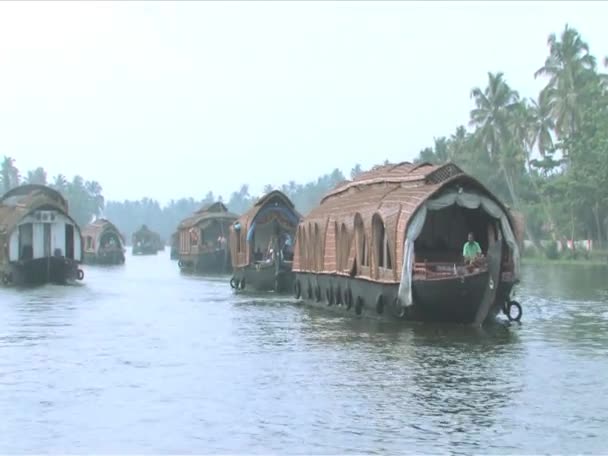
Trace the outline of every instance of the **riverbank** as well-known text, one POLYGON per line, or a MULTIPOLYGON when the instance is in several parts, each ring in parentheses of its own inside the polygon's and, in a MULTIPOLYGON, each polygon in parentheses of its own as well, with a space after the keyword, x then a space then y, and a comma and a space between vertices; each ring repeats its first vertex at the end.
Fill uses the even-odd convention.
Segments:
POLYGON ((564 258, 552 259, 548 259, 544 257, 536 256, 538 257, 522 257, 522 264, 527 265, 575 265, 598 266, 608 266, 608 259, 604 258, 591 258, 587 259, 583 258, 575 259, 564 258))
POLYGON ((527 248, 522 256, 522 264, 547 265, 608 265, 608 250, 601 249, 597 249, 590 252, 582 251, 576 251, 574 255, 570 251, 562 252, 550 252, 550 256, 543 252, 534 251, 527 248))

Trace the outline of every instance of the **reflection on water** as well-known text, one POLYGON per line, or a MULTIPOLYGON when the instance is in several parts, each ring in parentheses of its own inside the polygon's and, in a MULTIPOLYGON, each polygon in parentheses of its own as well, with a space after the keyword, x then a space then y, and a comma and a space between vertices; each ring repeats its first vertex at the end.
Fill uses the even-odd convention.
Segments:
POLYGON ((70 287, 47 286, 28 290, 0 289, 0 453, 29 452, 280 453, 329 453, 444 452, 475 453, 604 452, 608 438, 608 392, 605 363, 608 344, 607 268, 526 267, 518 298, 525 308, 522 325, 497 324, 482 330, 453 325, 403 324, 341 316, 295 303, 291 298, 260 294, 233 293, 225 279, 181 275, 165 251, 157 256, 128 258, 125 266, 110 268, 86 267, 85 283, 70 287))

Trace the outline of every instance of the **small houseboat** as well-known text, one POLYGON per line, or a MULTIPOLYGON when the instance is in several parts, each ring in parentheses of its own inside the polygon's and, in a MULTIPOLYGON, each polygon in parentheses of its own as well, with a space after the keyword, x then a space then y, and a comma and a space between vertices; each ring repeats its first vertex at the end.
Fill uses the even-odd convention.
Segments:
POLYGON ((10 190, 0 198, 0 279, 4 285, 12 284, 19 285, 53 283, 60 284, 83 279, 84 273, 79 267, 82 257, 82 245, 80 227, 68 214, 68 203, 60 193, 46 186, 40 185, 23 185, 10 190))
POLYGON ((125 260, 125 255, 124 240, 116 227, 109 220, 101 218, 88 225, 82 230, 82 234, 84 241, 84 264, 100 264, 109 265, 124 264, 125 260))
POLYGON ((230 213, 225 205, 221 202, 217 202, 202 208, 190 217, 182 221, 178 227, 179 237, 179 255, 178 264, 181 270, 189 272, 208 273, 229 273, 232 268, 229 247, 229 230, 232 223, 237 219, 237 215, 230 213))
POLYGON ((159 252, 160 236, 156 232, 152 231, 145 224, 132 235, 132 255, 155 255, 159 252))
POLYGON ((272 191, 261 198, 256 202, 253 208, 239 218, 230 228, 230 246, 232 263, 234 268, 233 276, 230 282, 232 288, 244 289, 246 285, 261 291, 273 290, 279 292, 293 289, 293 275, 292 271, 293 251, 293 246, 296 230, 301 217, 288 197, 279 191, 272 191))
POLYGON ((513 286, 520 280, 520 239, 515 235, 522 231, 508 209, 484 186, 452 163, 436 166, 426 163, 415 165, 406 162, 377 167, 341 184, 324 196, 319 205, 299 223, 296 238, 293 271, 297 274, 294 288, 295 296, 319 305, 340 307, 344 312, 401 319, 462 322, 479 326, 502 310, 511 320, 520 320, 521 306, 510 298, 513 286), (470 233, 483 252, 465 261, 463 247, 470 233))

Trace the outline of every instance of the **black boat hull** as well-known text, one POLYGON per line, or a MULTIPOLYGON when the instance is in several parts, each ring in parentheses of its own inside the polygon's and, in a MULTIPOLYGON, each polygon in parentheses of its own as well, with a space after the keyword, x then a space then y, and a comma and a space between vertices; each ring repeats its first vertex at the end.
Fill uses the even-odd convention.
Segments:
MULTIPOLYGON (((321 307, 334 307, 354 315, 401 320, 467 323, 472 323, 481 304, 484 291, 488 284, 487 272, 468 276, 434 280, 414 280, 412 286, 412 295, 414 304, 405 311, 397 304, 399 284, 391 283, 382 283, 356 278, 325 274, 318 274, 297 272, 295 276, 295 296, 313 305, 321 307)), ((484 320, 493 319, 503 308, 512 290, 513 282, 500 282, 495 298, 484 320)))
POLYGON ((20 286, 33 285, 40 285, 50 283, 64 285, 84 278, 84 272, 79 267, 79 263, 74 260, 60 256, 54 256, 37 259, 27 260, 11 263, 9 266, 9 272, 2 277, 3 283, 20 286))
POLYGON ((183 272, 202 274, 226 274, 232 272, 232 270, 229 253, 225 250, 218 250, 214 251, 197 254, 181 254, 178 261, 178 265, 183 272))
POLYGON ((239 268, 235 268, 231 283, 232 288, 239 289, 251 288, 257 291, 274 291, 280 293, 292 293, 295 276, 290 267, 280 266, 278 272, 275 263, 259 263, 239 268))

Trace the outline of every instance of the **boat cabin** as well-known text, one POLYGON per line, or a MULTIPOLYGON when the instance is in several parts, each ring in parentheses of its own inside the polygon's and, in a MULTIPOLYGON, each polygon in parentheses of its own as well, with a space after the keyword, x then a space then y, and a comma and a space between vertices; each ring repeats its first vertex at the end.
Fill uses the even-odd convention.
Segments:
POLYGON ((235 269, 232 281, 233 288, 244 288, 247 282, 254 288, 260 290, 291 291, 293 277, 291 273, 296 229, 301 217, 291 201, 284 193, 275 190, 261 197, 248 212, 242 215, 230 228, 230 240, 232 263, 235 269))
POLYGON ((179 254, 178 265, 182 270, 186 270, 209 273, 229 272, 231 268, 229 245, 229 230, 232 223, 239 217, 235 214, 231 213, 223 203, 217 202, 203 207, 191 216, 183 220, 178 226, 179 240, 179 254))
POLYGON ((82 240, 79 226, 69 215, 67 202, 61 194, 52 188, 41 185, 25 185, 14 188, 0 198, 0 277, 4 283, 43 283, 50 282, 63 283, 72 279, 82 279, 84 273, 77 267, 82 259, 82 240))
POLYGON ((100 218, 85 227, 82 231, 84 242, 84 262, 88 264, 123 264, 125 261, 125 256, 124 239, 116 226, 106 219, 100 218))
POLYGON ((135 255, 154 255, 158 253, 161 243, 159 234, 149 229, 146 224, 143 224, 140 229, 133 233, 132 238, 132 253, 135 255))

